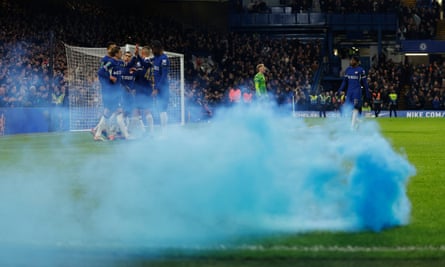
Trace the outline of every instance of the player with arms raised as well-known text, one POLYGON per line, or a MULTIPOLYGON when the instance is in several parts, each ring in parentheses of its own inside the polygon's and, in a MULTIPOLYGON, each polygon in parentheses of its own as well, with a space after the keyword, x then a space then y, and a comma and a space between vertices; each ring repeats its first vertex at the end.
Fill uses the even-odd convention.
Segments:
POLYGON ((155 39, 152 44, 152 48, 154 57, 152 63, 153 61, 153 73, 154 79, 153 92, 153 96, 156 97, 157 104, 160 114, 161 130, 165 131, 168 120, 167 110, 169 102, 169 81, 168 79, 170 63, 168 58, 163 49, 164 49, 161 42, 155 39))
POLYGON ((350 65, 345 71, 344 79, 338 91, 339 93, 347 88, 346 98, 346 102, 345 104, 353 108, 351 125, 352 129, 356 129, 358 125, 358 115, 361 110, 362 102, 362 85, 365 90, 366 96, 369 100, 370 96, 369 88, 365 71, 359 64, 359 56, 353 56, 350 61, 350 65))

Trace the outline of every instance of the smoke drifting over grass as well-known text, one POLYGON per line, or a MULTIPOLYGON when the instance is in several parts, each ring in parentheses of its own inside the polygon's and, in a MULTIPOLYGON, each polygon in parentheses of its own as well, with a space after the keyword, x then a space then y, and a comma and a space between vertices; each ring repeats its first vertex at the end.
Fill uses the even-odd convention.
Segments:
POLYGON ((252 236, 259 237, 277 233, 291 233, 321 230, 334 231, 353 231, 372 230, 378 232, 385 228, 407 224, 410 216, 410 203, 406 193, 406 185, 410 176, 414 175, 415 169, 404 156, 398 154, 381 134, 376 123, 372 121, 362 121, 359 131, 350 131, 348 119, 336 119, 310 123, 290 118, 277 118, 267 107, 253 107, 248 109, 238 108, 222 111, 211 124, 168 129, 167 139, 147 139, 130 142, 78 144, 67 138, 66 143, 53 148, 43 147, 41 152, 23 149, 23 156, 0 169, 0 244, 19 246, 24 245, 39 246, 116 247, 125 248, 202 246, 231 243, 235 238, 252 236))

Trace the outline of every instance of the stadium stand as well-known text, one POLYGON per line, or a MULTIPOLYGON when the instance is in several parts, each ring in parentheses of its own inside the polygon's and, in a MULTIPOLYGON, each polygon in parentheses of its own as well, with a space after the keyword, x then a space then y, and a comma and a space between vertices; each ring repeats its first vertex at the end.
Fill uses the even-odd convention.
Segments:
POLYGON ((302 43, 294 39, 286 39, 278 40, 234 33, 224 35, 203 31, 183 31, 178 23, 158 18, 140 18, 134 19, 108 14, 105 8, 80 1, 75 5, 64 6, 50 19, 39 13, 35 13, 25 7, 6 2, 1 19, 5 29, 0 39, 9 41, 0 43, 2 58, 0 66, 0 83, 4 92, 0 105, 4 107, 23 107, 50 106, 52 92, 64 91, 69 75, 66 71, 66 64, 62 41, 72 44, 86 46, 103 46, 111 36, 119 43, 146 41, 157 38, 163 41, 169 50, 185 53, 187 57, 186 74, 188 93, 188 103, 213 107, 227 103, 227 93, 230 87, 239 86, 251 91, 253 87, 251 79, 256 64, 262 60, 270 69, 270 86, 278 102, 283 103, 291 101, 293 91, 312 79, 314 62, 318 60, 319 43, 302 43), (49 72, 49 48, 48 33, 54 31, 57 42, 54 66, 54 82, 49 72), (144 25, 153 25, 147 30, 139 31, 140 23, 144 25), (156 32, 150 29, 159 27, 163 30, 156 32), (113 16, 114 23, 106 23, 113 16), (201 61, 211 59, 203 66, 201 61), (119 24, 118 31, 112 31, 119 24), (190 89, 197 82, 198 86, 190 89), (159 36, 158 32, 164 34, 159 36))
POLYGON ((399 12, 399 23, 400 27, 399 32, 401 38, 406 39, 432 39, 435 37, 437 30, 437 24, 440 19, 440 7, 436 0, 430 4, 426 5, 423 3, 411 3, 414 1, 409 1, 410 5, 406 4, 402 6, 399 12))
MULTIPOLYGON (((267 35, 247 34, 235 32, 221 33, 203 30, 184 29, 183 25, 169 18, 157 17, 128 17, 88 1, 63 1, 51 10, 45 11, 43 7, 35 12, 36 6, 28 7, 9 0, 2 0, 0 4, 0 24, 3 28, 0 32, 0 107, 39 107, 52 105, 52 95, 62 93, 69 97, 66 85, 69 75, 66 71, 66 62, 62 41, 70 44, 84 46, 103 46, 110 38, 120 44, 131 43, 143 43, 153 39, 160 39, 170 51, 177 51, 186 55, 186 92, 188 106, 192 109, 208 114, 219 105, 228 105, 228 90, 233 87, 238 87, 245 91, 253 91, 252 77, 257 63, 264 62, 269 68, 269 87, 278 104, 287 105, 294 99, 302 109, 309 103, 310 86, 318 69, 322 46, 318 40, 306 40, 300 41, 296 38, 271 38, 267 35), (54 63, 50 61, 50 32, 54 33, 54 63), (140 30, 140 25, 145 25, 144 30, 140 30)), ((400 38, 434 38, 437 31, 436 24, 441 17, 434 0, 430 6, 401 4, 399 0, 389 1, 343 1, 325 0, 316 4, 312 1, 287 1, 280 11, 286 13, 288 6, 302 10, 310 10, 319 8, 326 13, 375 12, 398 12, 401 25, 400 38)), ((437 96, 440 103, 439 108, 443 108, 443 62, 437 62, 428 67, 392 64, 390 60, 373 67, 370 71, 371 83, 385 91, 394 88, 401 94, 407 95, 407 108, 426 108, 437 96), (428 86, 405 89, 407 83, 399 84, 405 73, 415 73, 412 79, 421 80, 418 76, 429 75, 428 86), (420 105, 416 104, 416 99, 420 99, 420 105), (430 80, 434 78, 437 85, 430 80)), ((244 12, 239 0, 234 5, 235 9, 244 12)), ((270 12, 279 10, 271 7, 270 12)))
POLYGON ((438 62, 434 62, 428 65, 425 64, 408 66, 409 70, 412 75, 411 84, 407 89, 405 93, 407 101, 408 108, 413 109, 445 109, 445 90, 444 86, 445 82, 444 76, 445 66, 445 62, 440 63, 438 62))

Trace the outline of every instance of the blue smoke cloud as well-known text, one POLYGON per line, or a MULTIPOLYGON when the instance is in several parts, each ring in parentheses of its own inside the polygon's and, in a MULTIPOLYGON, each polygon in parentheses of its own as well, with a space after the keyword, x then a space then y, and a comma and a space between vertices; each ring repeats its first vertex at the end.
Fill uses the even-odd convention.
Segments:
POLYGON ((29 155, 24 148, 23 159, 0 170, 0 244, 48 246, 67 244, 79 246, 116 246, 129 248, 226 244, 239 237, 260 236, 276 233, 292 233, 322 230, 333 231, 376 231, 409 223, 410 203, 406 193, 406 186, 410 176, 415 175, 415 169, 404 156, 396 152, 382 135, 376 122, 363 120, 358 131, 351 131, 349 119, 331 119, 312 125, 302 120, 275 116, 268 108, 259 106, 248 108, 240 107, 221 111, 211 124, 168 128, 167 139, 141 140, 130 142, 71 144, 68 136, 66 147, 70 148, 69 152, 52 149, 42 148, 44 155, 29 155), (31 165, 39 157, 45 156, 54 160, 54 166, 68 164, 63 161, 65 153, 82 156, 69 163, 69 170, 43 168, 31 165), (85 145, 90 152, 85 154, 85 145))

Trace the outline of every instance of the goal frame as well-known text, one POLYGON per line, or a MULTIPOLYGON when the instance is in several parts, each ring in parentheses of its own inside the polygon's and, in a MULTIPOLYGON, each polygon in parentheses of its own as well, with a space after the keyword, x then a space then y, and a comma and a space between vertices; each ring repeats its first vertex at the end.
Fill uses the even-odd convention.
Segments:
MULTIPOLYGON (((89 56, 96 57, 98 58, 96 70, 100 67, 100 59, 105 53, 101 56, 96 52, 100 50, 106 51, 106 47, 86 47, 74 46, 64 43, 66 60, 67 60, 68 74, 70 76, 68 80, 68 90, 69 94, 80 87, 75 83, 76 78, 74 73, 71 77, 71 72, 77 72, 69 67, 71 66, 75 66, 73 56, 68 55, 69 50, 89 56)), ((179 119, 179 123, 181 126, 185 125, 185 77, 184 75, 185 71, 184 67, 185 65, 184 54, 167 51, 163 52, 170 58, 179 57, 179 102, 175 102, 179 105, 180 110, 179 119)), ((74 106, 71 100, 69 102, 69 131, 86 131, 91 130, 87 127, 85 128, 77 127, 73 121, 76 120, 74 113, 74 108, 82 108, 82 106, 74 106)), ((102 110, 103 108, 101 90, 100 88, 98 93, 100 97, 99 104, 96 108, 92 107, 87 111, 92 113, 98 110, 102 110)), ((123 52, 128 51, 134 52, 135 44, 127 44, 121 47, 123 52)), ((172 86, 172 82, 170 79, 170 86, 172 86)), ((93 77, 97 77, 96 72, 93 77)), ((88 105, 83 108, 88 109, 88 105)))

